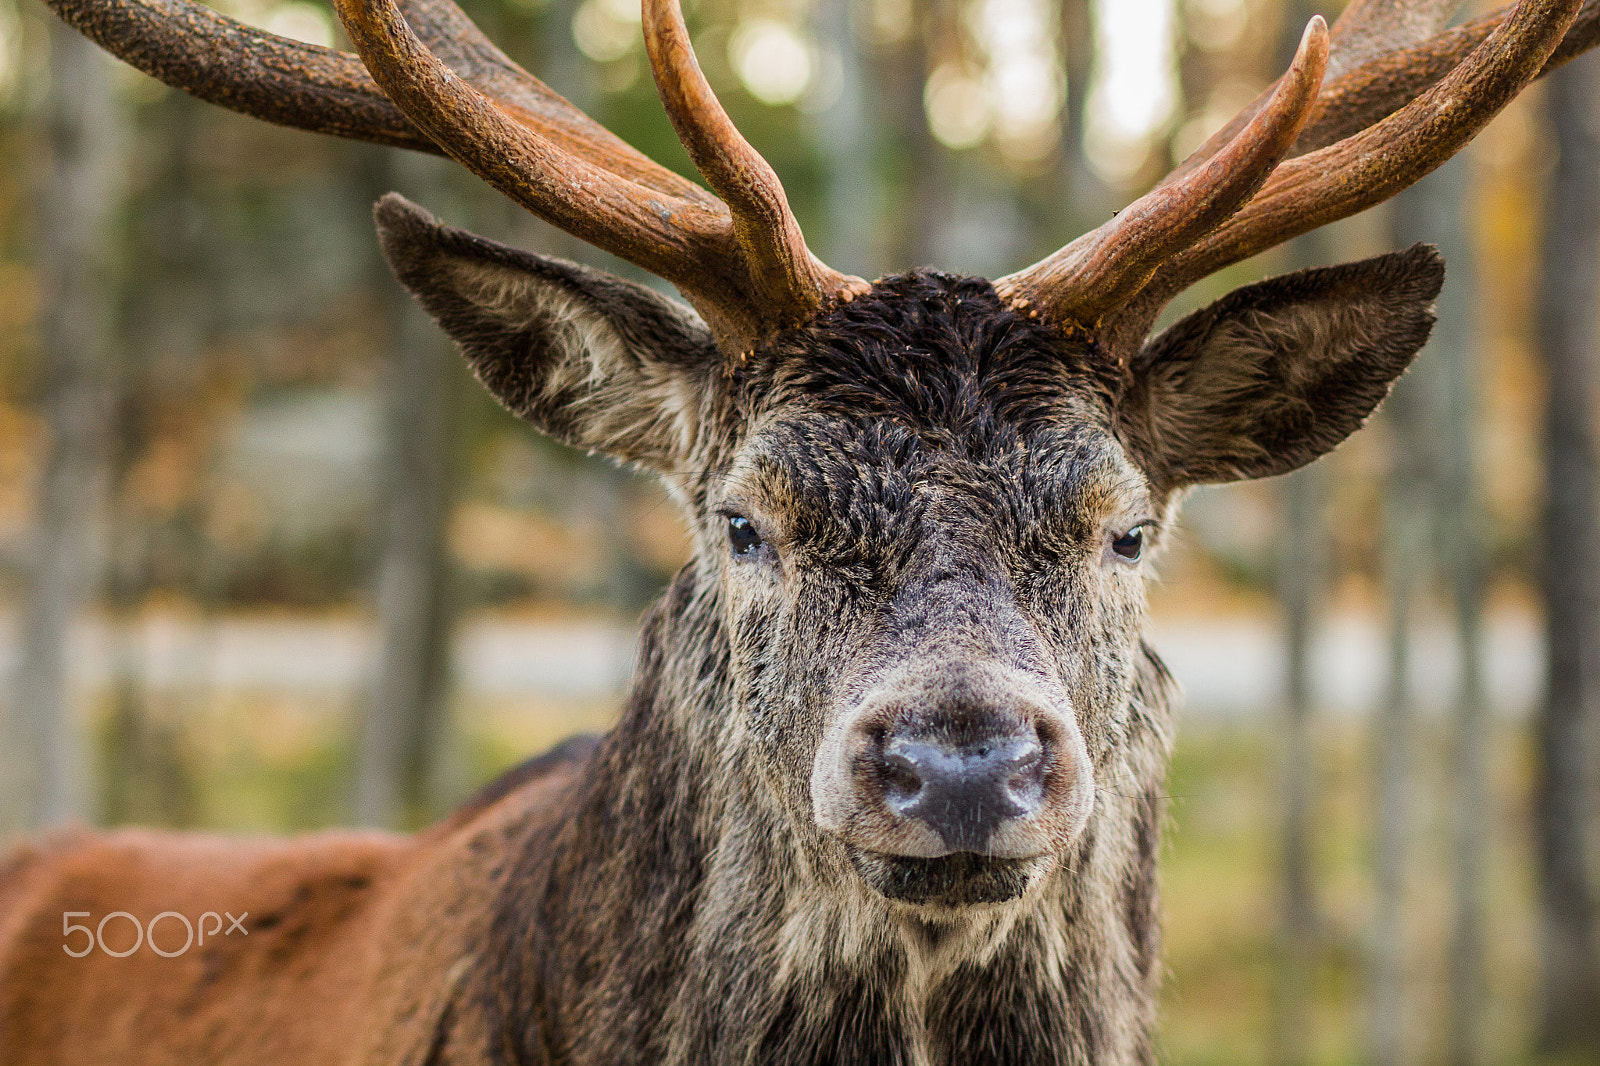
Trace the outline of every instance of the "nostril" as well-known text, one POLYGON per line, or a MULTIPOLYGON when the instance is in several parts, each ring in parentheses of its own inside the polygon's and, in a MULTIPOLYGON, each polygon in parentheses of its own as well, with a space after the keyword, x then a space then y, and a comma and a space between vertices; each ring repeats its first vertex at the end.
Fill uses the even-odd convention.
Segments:
POLYGON ((880 772, 886 791, 891 799, 901 802, 912 800, 921 790, 923 785, 922 778, 913 759, 899 753, 890 753, 885 756, 880 765, 880 772))
POLYGON ((1030 742, 1014 756, 1010 768, 1011 772, 1006 783, 1009 792, 1020 805, 1030 810, 1036 807, 1042 797, 1044 779, 1045 753, 1043 747, 1037 743, 1030 742))

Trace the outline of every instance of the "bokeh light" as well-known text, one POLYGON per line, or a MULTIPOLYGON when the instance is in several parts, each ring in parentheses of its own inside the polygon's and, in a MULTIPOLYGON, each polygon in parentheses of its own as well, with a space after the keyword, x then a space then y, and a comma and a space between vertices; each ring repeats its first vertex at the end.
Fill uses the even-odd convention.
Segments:
POLYGON ((874 39, 881 44, 895 45, 907 39, 913 30, 913 10, 911 0, 871 0, 869 11, 869 24, 874 39))
POLYGON ((1086 109, 1085 152, 1090 164, 1103 180, 1115 185, 1125 184, 1137 177, 1146 164, 1153 141, 1171 119, 1177 106, 1177 85, 1174 0, 1094 0, 1096 55, 1086 109))
POLYGON ((751 94, 768 105, 792 104, 802 96, 811 82, 814 66, 811 48, 792 26, 770 19, 757 18, 743 21, 729 38, 729 59, 744 85, 751 94))
POLYGON ((604 63, 623 58, 642 45, 641 25, 641 5, 633 0, 586 0, 573 15, 572 26, 573 37, 580 50, 591 59, 604 63))
POLYGON ((15 5, 8 0, 0 0, 0 106, 8 105, 16 89, 16 79, 18 66, 19 30, 15 5))
POLYGON ((299 0, 218 0, 215 5, 219 11, 252 25, 282 36, 326 47, 332 46, 334 39, 334 23, 331 10, 324 6, 299 0))
POLYGON ((1189 41, 1202 51, 1213 53, 1224 53, 1238 46, 1247 27, 1249 12, 1247 0, 1185 0, 1184 11, 1186 32, 1189 41))
POLYGON ((924 101, 930 128, 942 145, 957 150, 972 148, 991 139, 1008 162, 1029 163, 1048 157, 1059 140, 1058 120, 1066 89, 1053 27, 1057 11, 1051 0, 975 0, 965 10, 965 28, 974 45, 973 54, 946 59, 934 68, 925 86, 924 101))
POLYGON ((278 35, 330 48, 334 40, 332 20, 325 9, 311 4, 293 0, 275 7, 268 16, 264 28, 278 35))
POLYGON ((974 9, 973 33, 988 56, 988 95, 993 112, 993 133, 1002 153, 1017 163, 1038 160, 1053 151, 1059 135, 1057 120, 1064 98, 1065 81, 1058 57, 1052 25, 1054 7, 1043 0, 982 0, 974 9))
POLYGON ((1203 107, 1188 118, 1172 136, 1172 154, 1175 159, 1184 159, 1224 126, 1259 94, 1261 86, 1238 78, 1230 78, 1220 81, 1212 90, 1203 107))
POLYGON ((924 103, 930 129, 937 140, 947 147, 957 150, 972 148, 982 142, 989 132, 992 118, 987 88, 979 73, 968 70, 960 61, 948 61, 936 67, 927 81, 924 94, 924 103))

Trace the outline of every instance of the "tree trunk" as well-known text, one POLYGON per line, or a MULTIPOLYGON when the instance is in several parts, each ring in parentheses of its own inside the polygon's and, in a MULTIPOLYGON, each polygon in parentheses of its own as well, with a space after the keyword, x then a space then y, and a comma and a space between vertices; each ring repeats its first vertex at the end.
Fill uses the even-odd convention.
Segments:
POLYGON ((1545 520, 1539 538, 1544 551, 1542 586, 1548 633, 1548 689, 1538 724, 1539 773, 1537 799, 1542 946, 1541 1004, 1538 1041, 1546 1053, 1600 1054, 1600 948, 1591 828, 1596 809, 1591 776, 1600 753, 1596 740, 1600 710, 1600 448, 1595 421, 1597 349, 1596 280, 1600 275, 1600 139, 1594 130, 1595 60, 1586 57, 1546 78, 1545 104, 1559 152, 1549 194, 1541 257, 1543 278, 1538 310, 1539 342, 1547 373, 1544 437, 1546 466, 1545 520))
POLYGON ((894 161, 894 176, 888 184, 903 191, 898 218, 888 230, 882 254, 886 268, 896 273, 937 262, 937 238, 949 215, 953 198, 950 154, 937 143, 929 128, 924 105, 924 90, 930 70, 931 55, 949 20, 949 5, 943 0, 910 0, 911 28, 904 38, 892 46, 880 46, 874 53, 873 74, 884 136, 892 141, 889 155, 894 161))
POLYGON ((1422 369, 1435 397, 1434 415, 1441 431, 1429 436, 1442 442, 1432 475, 1440 559, 1453 603, 1459 668, 1449 780, 1452 784, 1452 891, 1454 908, 1449 954, 1449 987, 1445 1055, 1451 1066, 1482 1066, 1487 1060, 1484 1027, 1488 997, 1485 963, 1486 875, 1494 818, 1490 794, 1488 751, 1492 726, 1483 677, 1482 623, 1484 606, 1486 563, 1482 532, 1483 514, 1476 479, 1475 434, 1480 412, 1480 385, 1473 313, 1478 303, 1478 279, 1470 241, 1463 230, 1462 208, 1471 192, 1472 157, 1462 154, 1417 185, 1416 233, 1397 227, 1398 245, 1425 238, 1439 245, 1449 265, 1447 282, 1438 302, 1438 319, 1422 369))
POLYGON ((1313 837, 1316 766, 1312 728, 1311 646, 1322 575, 1322 542, 1319 519, 1323 497, 1321 472, 1312 468, 1290 475, 1282 482, 1285 556, 1280 563, 1279 595, 1284 613, 1285 691, 1280 764, 1283 811, 1280 842, 1281 909, 1274 997, 1274 1061, 1285 1066, 1296 1066, 1308 1060, 1307 1032, 1310 1016, 1309 994, 1314 978, 1319 923, 1313 864, 1313 837))
POLYGON ((1468 161, 1459 158, 1392 202, 1392 242, 1400 248, 1426 238, 1440 245, 1451 268, 1439 304, 1439 322, 1412 372, 1400 382, 1384 408, 1394 455, 1386 495, 1386 582, 1390 591, 1391 689, 1374 735, 1378 806, 1375 830, 1375 861, 1378 901, 1372 944, 1370 1057, 1375 1064, 1407 1062, 1406 901, 1412 856, 1415 712, 1408 683, 1412 654, 1410 634, 1417 591, 1434 576, 1433 547, 1442 547, 1456 601, 1461 665, 1457 738, 1453 761, 1455 842, 1454 860, 1455 921, 1450 945, 1449 1004, 1451 1026, 1443 1044, 1452 1062, 1474 1063, 1481 1054, 1482 970, 1481 919, 1482 862, 1488 833, 1483 700, 1479 653, 1481 566, 1477 565, 1471 436, 1475 382, 1470 379, 1473 273, 1460 219, 1460 203, 1466 192, 1468 161))
MULTIPOLYGON (((1310 994, 1314 984, 1321 927, 1314 872, 1314 832, 1317 789, 1311 668, 1314 628, 1325 576, 1326 546, 1321 530, 1321 512, 1325 495, 1323 471, 1315 466, 1290 475, 1281 481, 1284 553, 1279 563, 1278 596, 1284 613, 1285 691, 1279 760, 1283 811, 1279 851, 1281 905, 1273 997, 1274 1061, 1282 1066, 1298 1066, 1309 1059, 1310 994)), ((1327 240, 1319 233, 1296 238, 1287 249, 1296 268, 1317 264, 1327 258, 1327 240)))
MULTIPOLYGON (((1389 597, 1389 691, 1374 723, 1371 745, 1375 777, 1374 871, 1377 896, 1369 962, 1369 1061, 1375 1066, 1395 1066, 1407 1060, 1406 901, 1412 843, 1415 718, 1409 683, 1412 661, 1411 635, 1417 587, 1426 584, 1428 545, 1433 525, 1430 503, 1433 470, 1429 403, 1435 372, 1422 366, 1401 381, 1384 405, 1384 418, 1390 433, 1391 459, 1385 492, 1383 553, 1384 581, 1389 597)), ((1416 188, 1396 199, 1391 220, 1397 244, 1404 245, 1425 223, 1428 192, 1416 188)))
MULTIPOLYGON (((381 634, 376 676, 361 731, 355 818, 361 825, 397 827, 424 824, 439 805, 449 725, 447 710, 453 615, 446 533, 454 497, 454 457, 458 421, 457 358, 440 331, 409 295, 391 282, 394 334, 388 447, 389 516, 377 596, 381 634)), ((438 187, 436 160, 390 152, 397 185, 438 187)))
POLYGON ((1084 147, 1086 108, 1094 55, 1094 29, 1090 0, 1061 0, 1059 41, 1067 93, 1061 116, 1062 139, 1059 150, 1058 179, 1062 186, 1058 193, 1065 225, 1063 244, 1085 231, 1099 225, 1122 205, 1089 166, 1084 147))
POLYGON ((873 279, 882 272, 882 256, 877 239, 880 203, 874 166, 876 151, 875 111, 865 105, 864 66, 851 14, 851 0, 818 0, 813 13, 817 39, 836 52, 840 84, 836 100, 815 118, 816 143, 826 162, 826 218, 822 244, 824 260, 847 272, 873 279))
MULTIPOLYGON (((1389 594, 1389 692, 1374 724, 1372 744, 1376 778, 1376 823, 1374 829, 1374 858, 1377 899, 1370 962, 1369 1061, 1375 1066, 1396 1066, 1406 1060, 1405 899, 1412 827, 1413 718, 1408 681, 1412 659, 1410 633, 1417 568, 1426 552, 1426 517, 1413 512, 1419 488, 1417 473, 1402 461, 1391 474, 1387 491, 1385 531, 1386 549, 1385 583, 1389 594)), ((1400 438, 1411 436, 1399 426, 1415 416, 1402 411, 1408 405, 1399 394, 1390 398, 1388 412, 1400 438)))
POLYGON ((31 568, 19 620, 19 663, 15 683, 10 746, 16 770, 7 820, 32 828, 84 817, 89 810, 86 751, 68 694, 71 626, 95 586, 101 566, 95 532, 102 514, 107 476, 108 429, 114 404, 112 224, 121 194, 118 111, 107 56, 83 38, 51 18, 49 95, 46 105, 49 156, 39 194, 40 272, 45 308, 42 357, 44 369, 43 403, 48 440, 37 505, 31 568))

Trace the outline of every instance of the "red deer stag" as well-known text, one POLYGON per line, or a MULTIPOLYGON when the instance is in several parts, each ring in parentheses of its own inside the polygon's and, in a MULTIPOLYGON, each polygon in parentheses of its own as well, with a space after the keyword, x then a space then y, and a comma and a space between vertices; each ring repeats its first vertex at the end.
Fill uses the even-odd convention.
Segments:
MULTIPOLYGON (((1453 0, 1354 0, 1332 30, 1313 18, 1286 75, 1151 193, 1044 261, 995 282, 922 270, 868 282, 833 271, 810 254, 772 171, 733 127, 698 68, 676 0, 643 0, 647 50, 669 118, 715 195, 651 162, 572 107, 493 47, 449 0, 338 0, 356 56, 273 37, 185 0, 51 0, 60 16, 127 61, 199 97, 282 124, 449 155, 537 215, 674 283, 694 309, 580 265, 514 250, 445 226, 394 195, 375 210, 383 249, 399 277, 457 341, 487 388, 543 433, 657 472, 692 520, 695 554, 645 620, 637 677, 620 724, 605 738, 571 741, 509 773, 443 822, 412 838, 336 833, 288 843, 245 843, 143 832, 69 833, 20 848, 0 870, 0 1057, 7 1063, 698 1064, 1149 1063, 1158 956, 1155 867, 1171 721, 1167 676, 1143 640, 1143 558, 1161 544, 1187 487, 1286 473, 1333 449, 1369 415, 1427 338, 1444 267, 1427 246, 1255 283, 1147 338, 1161 308, 1199 277, 1394 195, 1454 154, 1530 81, 1600 37, 1600 0, 1534 0, 1446 31, 1453 0), (249 915, 181 955, 81 953, 83 926, 114 912, 249 915)), ((173 953, 182 928, 172 917, 157 931, 173 953)))

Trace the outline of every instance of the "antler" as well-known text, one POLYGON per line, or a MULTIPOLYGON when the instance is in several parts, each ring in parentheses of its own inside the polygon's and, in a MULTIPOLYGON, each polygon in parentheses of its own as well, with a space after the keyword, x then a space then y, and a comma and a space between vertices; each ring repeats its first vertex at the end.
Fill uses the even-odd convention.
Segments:
MULTIPOLYGON (((1184 242, 1146 237, 1144 244, 1167 253, 1155 267, 1131 254, 1098 285, 1131 295, 1119 304, 1100 299, 1059 271, 1047 272, 1043 263, 998 282, 1016 306, 1039 305, 1061 321, 1099 326, 1109 349, 1123 353, 1136 345, 1168 301, 1194 281, 1300 234, 1373 206, 1422 178, 1460 149, 1533 78, 1593 45, 1600 32, 1595 0, 1588 0, 1579 21, 1580 0, 1523 0, 1513 9, 1418 42, 1441 25, 1455 5, 1446 0, 1356 0, 1336 26, 1327 68, 1335 75, 1302 119, 1296 143, 1263 181, 1221 218, 1208 208, 1205 231, 1184 242)), ((1134 207, 1153 199, 1168 204, 1169 233, 1190 236, 1197 228, 1189 214, 1212 206, 1210 181, 1222 182, 1219 166, 1305 76, 1292 68, 1265 99, 1253 104, 1134 207)), ((1059 261, 1073 248, 1121 228, 1122 215, 1044 262, 1059 261)))
MULTIPOLYGON (((1397 11, 1395 0, 1357 0, 1351 3, 1332 28, 1328 76, 1311 116, 1289 156, 1294 157, 1335 142, 1390 115, 1454 69, 1506 19, 1509 10, 1501 10, 1432 37, 1462 0, 1421 0, 1397 11)), ((1600 0, 1586 0, 1560 43, 1538 74, 1542 77, 1600 42, 1600 0)), ((1202 163, 1228 142, 1271 95, 1270 88, 1168 174, 1168 183, 1202 163)))
POLYGON ((647 0, 646 34, 660 92, 697 165, 728 203, 647 158, 597 124, 495 48, 451 0, 337 0, 335 5, 360 57, 290 40, 243 25, 190 0, 49 0, 58 15, 115 54, 167 83, 215 103, 281 124, 449 155, 538 216, 677 285, 728 348, 743 350, 775 330, 805 321, 829 302, 865 291, 867 283, 829 269, 809 253, 776 176, 732 126, 694 61, 677 0, 647 0))
POLYGON ((780 181, 769 165, 740 134, 713 93, 693 52, 678 0, 642 0, 645 41, 660 96, 677 133, 699 171, 731 210, 735 239, 750 270, 750 280, 758 295, 767 301, 802 296, 810 311, 835 295, 847 300, 868 290, 866 283, 831 270, 809 253, 780 181))
POLYGON ((1145 286, 1163 262, 1214 229, 1257 191, 1295 142, 1314 104, 1328 57, 1328 30, 1322 17, 1314 16, 1305 29, 1295 59, 1263 108, 1213 157, 1181 179, 1158 186, 1105 224, 1028 269, 996 281, 996 289, 1020 309, 1035 303, 1054 320, 1093 326, 1145 286))

